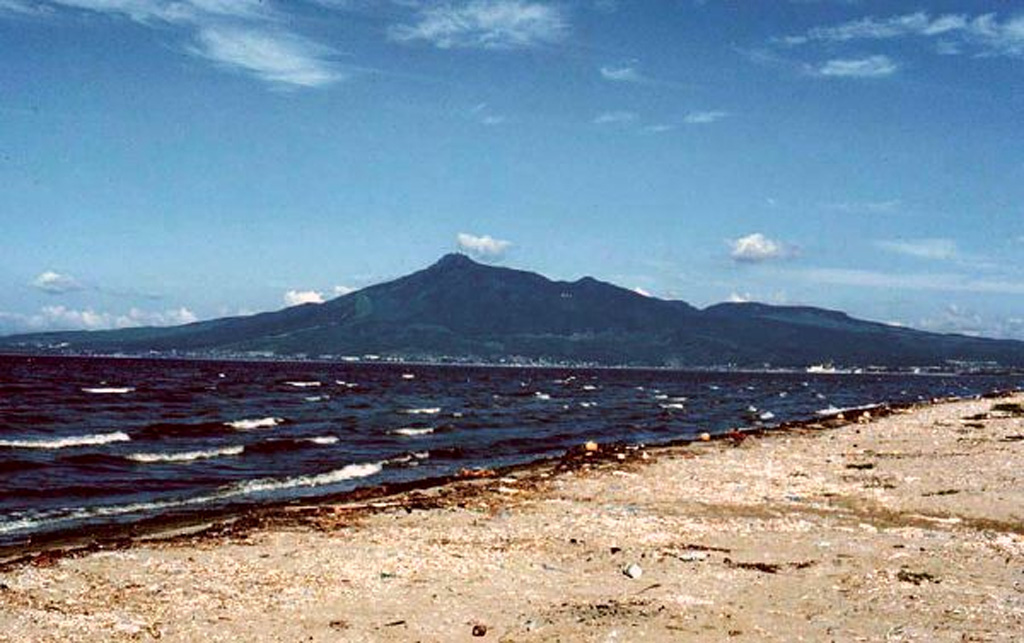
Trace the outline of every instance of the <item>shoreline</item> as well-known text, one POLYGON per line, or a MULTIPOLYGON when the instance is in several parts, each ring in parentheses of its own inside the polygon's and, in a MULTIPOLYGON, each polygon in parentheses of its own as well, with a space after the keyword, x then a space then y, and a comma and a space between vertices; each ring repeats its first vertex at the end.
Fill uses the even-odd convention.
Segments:
MULTIPOLYGON (((236 503, 213 508, 177 512, 173 511, 128 522, 112 522, 84 528, 70 527, 28 536, 28 541, 0 546, 0 572, 37 560, 82 556, 97 552, 130 548, 138 543, 208 536, 237 535, 268 527, 302 523, 308 518, 340 506, 347 506, 347 510, 369 512, 406 501, 409 496, 422 492, 469 486, 463 493, 485 486, 488 480, 517 475, 530 478, 564 472, 585 465, 614 465, 645 460, 651 454, 669 452, 701 442, 699 436, 640 445, 621 442, 600 445, 597 451, 587 452, 582 443, 558 456, 545 457, 518 464, 484 469, 462 469, 458 473, 401 482, 364 485, 345 491, 309 498, 281 500, 258 503, 236 503)), ((748 438, 771 438, 778 434, 808 430, 835 430, 856 424, 862 411, 869 411, 875 419, 938 405, 956 403, 971 399, 998 399, 1016 393, 1008 390, 993 390, 971 398, 948 397, 919 402, 883 402, 844 409, 807 419, 784 422, 768 427, 736 427, 720 433, 709 433, 707 442, 731 442, 748 438)))
POLYGON ((19 632, 17 640, 416 640, 433 641, 654 640, 1020 640, 1024 626, 1024 394, 1003 392, 975 398, 894 406, 775 429, 725 434, 717 439, 646 447, 611 445, 574 449, 559 459, 460 477, 443 484, 385 495, 371 490, 329 501, 264 508, 243 517, 154 531, 142 537, 87 549, 45 551, 0 565, 0 632, 19 632))

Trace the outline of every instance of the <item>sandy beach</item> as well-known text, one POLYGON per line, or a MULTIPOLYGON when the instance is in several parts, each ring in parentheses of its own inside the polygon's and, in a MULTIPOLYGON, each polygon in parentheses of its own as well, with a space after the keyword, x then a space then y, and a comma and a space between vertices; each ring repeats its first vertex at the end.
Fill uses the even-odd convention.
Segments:
POLYGON ((1024 396, 1002 398, 944 402, 888 412, 854 413, 790 430, 659 448, 583 448, 562 460, 491 475, 486 472, 449 484, 366 501, 280 509, 254 522, 221 523, 120 546, 67 555, 45 553, 5 565, 0 572, 0 641, 472 641, 661 641, 696 640, 859 641, 1011 641, 1024 639, 1024 413, 1014 412, 1024 396))

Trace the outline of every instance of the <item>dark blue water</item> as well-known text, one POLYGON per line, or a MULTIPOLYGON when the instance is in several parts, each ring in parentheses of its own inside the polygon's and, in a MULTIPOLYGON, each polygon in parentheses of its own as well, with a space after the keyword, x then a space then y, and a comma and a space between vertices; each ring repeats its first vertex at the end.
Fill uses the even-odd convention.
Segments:
POLYGON ((21 542, 36 533, 233 505, 332 494, 361 486, 448 474, 464 467, 508 465, 557 454, 586 440, 656 443, 745 426, 811 418, 824 408, 969 395, 1024 385, 1020 378, 868 375, 732 374, 659 371, 215 362, 109 359, 0 357, 0 546, 21 542))

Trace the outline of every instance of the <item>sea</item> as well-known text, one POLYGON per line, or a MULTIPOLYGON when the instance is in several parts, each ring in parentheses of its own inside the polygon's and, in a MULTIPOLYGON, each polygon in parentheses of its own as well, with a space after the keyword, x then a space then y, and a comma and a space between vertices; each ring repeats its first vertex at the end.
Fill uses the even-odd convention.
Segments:
POLYGON ((1024 387, 1023 376, 695 372, 663 370, 439 366, 418 365, 0 356, 0 548, 21 545, 54 533, 78 533, 155 518, 335 495, 361 487, 451 475, 463 468, 494 468, 556 456, 586 441, 658 444, 745 428, 765 428, 864 405, 969 396, 1024 387))

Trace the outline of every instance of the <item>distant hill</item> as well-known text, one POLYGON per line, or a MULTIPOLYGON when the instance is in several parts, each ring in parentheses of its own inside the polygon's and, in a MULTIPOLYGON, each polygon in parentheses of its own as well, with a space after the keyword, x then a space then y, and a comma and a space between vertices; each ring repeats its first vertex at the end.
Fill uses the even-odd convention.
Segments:
POLYGON ((802 366, 826 362, 849 365, 922 366, 942 364, 948 360, 993 361, 1006 366, 1024 366, 1024 342, 931 333, 850 318, 846 313, 809 307, 773 306, 753 303, 721 304, 700 310, 684 302, 649 297, 588 277, 573 282, 553 281, 535 273, 480 264, 461 254, 448 254, 428 268, 389 282, 374 285, 321 304, 308 304, 252 316, 224 318, 174 327, 46 333, 0 337, 0 350, 39 351, 62 344, 72 351, 116 352, 271 353, 279 355, 394 355, 420 359, 467 358, 490 360, 508 356, 616 364, 690 366, 726 365, 749 366, 802 366))

